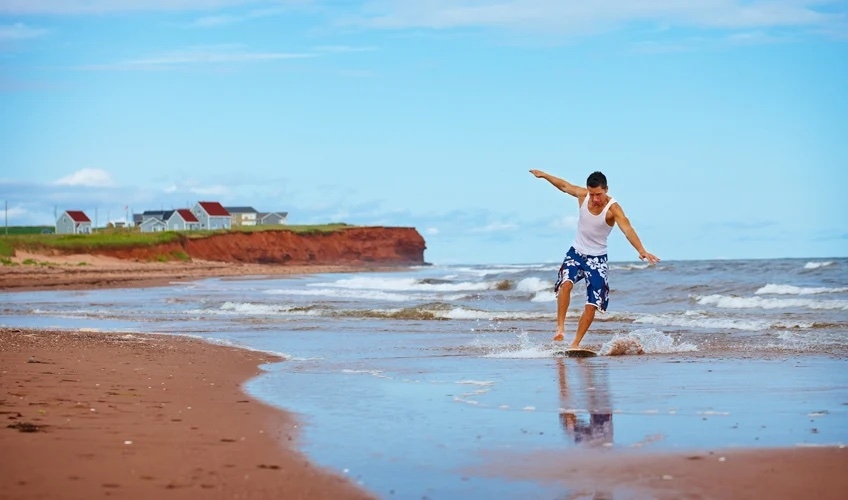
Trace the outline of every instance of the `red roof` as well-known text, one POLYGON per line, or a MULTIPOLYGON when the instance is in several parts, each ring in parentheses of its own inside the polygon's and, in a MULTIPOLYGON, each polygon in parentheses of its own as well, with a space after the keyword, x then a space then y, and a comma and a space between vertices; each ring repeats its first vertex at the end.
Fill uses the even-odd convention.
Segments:
POLYGON ((177 209, 176 211, 179 213, 185 222, 195 223, 199 221, 192 212, 188 209, 177 209))
POLYGON ((72 220, 78 223, 85 222, 91 223, 91 221, 86 215, 83 211, 69 210, 65 212, 70 216, 72 220))
POLYGON ((224 216, 229 217, 230 213, 218 202, 199 202, 199 204, 203 209, 209 216, 224 216))

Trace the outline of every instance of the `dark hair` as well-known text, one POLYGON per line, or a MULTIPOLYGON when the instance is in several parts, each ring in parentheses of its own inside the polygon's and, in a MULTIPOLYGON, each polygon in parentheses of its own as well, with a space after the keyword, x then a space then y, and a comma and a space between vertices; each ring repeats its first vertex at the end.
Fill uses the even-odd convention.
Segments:
POLYGON ((594 171, 587 179, 587 187, 591 188, 595 188, 600 187, 604 189, 608 188, 606 176, 599 171, 594 171))

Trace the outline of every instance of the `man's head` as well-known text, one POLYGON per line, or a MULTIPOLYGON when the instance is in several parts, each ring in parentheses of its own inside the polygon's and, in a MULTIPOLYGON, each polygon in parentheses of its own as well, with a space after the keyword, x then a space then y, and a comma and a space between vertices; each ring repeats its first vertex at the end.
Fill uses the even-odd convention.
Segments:
POLYGON ((608 188, 606 176, 600 171, 594 171, 587 179, 587 188, 597 188, 599 187, 605 190, 608 188))
POLYGON ((608 187, 607 184, 607 180, 604 174, 598 171, 596 171, 589 175, 587 179, 587 186, 590 205, 594 208, 602 207, 606 204, 608 199, 607 194, 608 187))

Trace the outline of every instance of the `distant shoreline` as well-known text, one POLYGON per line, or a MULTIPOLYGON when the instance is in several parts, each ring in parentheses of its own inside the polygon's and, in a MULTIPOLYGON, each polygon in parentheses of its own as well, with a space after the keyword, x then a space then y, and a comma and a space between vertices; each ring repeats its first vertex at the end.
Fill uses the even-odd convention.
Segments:
POLYGON ((15 257, 10 258, 11 264, 0 266, 0 290, 7 292, 19 292, 43 290, 71 290, 165 286, 175 282, 185 282, 208 278, 245 277, 280 277, 305 274, 367 272, 404 269, 409 265, 369 264, 328 264, 298 265, 238 263, 203 261, 181 262, 142 262, 88 254, 67 255, 57 256, 18 251, 15 257))

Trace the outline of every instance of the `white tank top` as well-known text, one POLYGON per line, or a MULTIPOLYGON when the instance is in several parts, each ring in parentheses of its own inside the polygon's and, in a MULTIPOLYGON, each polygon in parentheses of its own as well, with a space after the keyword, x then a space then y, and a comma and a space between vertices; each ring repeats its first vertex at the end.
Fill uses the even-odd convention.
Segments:
POLYGON ((607 240, 612 228, 606 221, 606 215, 609 209, 616 202, 611 196, 608 202, 599 215, 594 215, 590 213, 588 208, 589 202, 589 196, 586 196, 579 210, 577 234, 573 247, 579 252, 585 255, 599 256, 607 254, 607 240))

